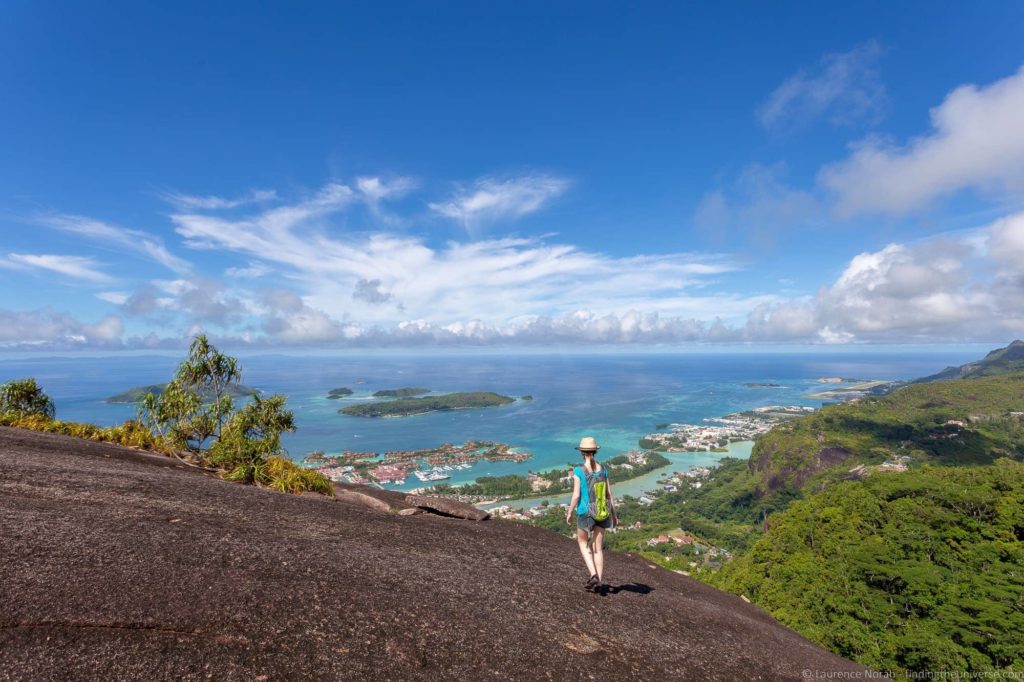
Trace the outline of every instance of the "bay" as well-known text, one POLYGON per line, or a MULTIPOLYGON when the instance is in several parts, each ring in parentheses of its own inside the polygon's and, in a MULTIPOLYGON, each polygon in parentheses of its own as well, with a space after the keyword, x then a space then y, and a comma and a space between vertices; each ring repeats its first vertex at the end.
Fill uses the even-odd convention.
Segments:
MULTIPOLYGON (((501 475, 543 470, 579 461, 574 447, 584 434, 598 438, 604 459, 637 447, 638 438, 667 422, 692 422, 764 405, 781 404, 820 406, 821 402, 803 396, 822 387, 814 379, 827 375, 869 379, 911 379, 977 358, 977 349, 934 352, 844 352, 532 353, 368 353, 336 355, 240 355, 244 382, 268 393, 284 392, 295 415, 298 432, 284 436, 284 445, 295 460, 318 448, 330 454, 346 450, 377 451, 420 449, 477 438, 507 443, 534 455, 527 463, 481 462, 470 469, 453 471, 449 483, 465 483, 485 475, 501 475), (460 391, 491 391, 515 397, 533 396, 502 407, 430 413, 411 417, 379 419, 341 415, 338 408, 369 399, 376 390, 421 385, 437 393, 460 391), (339 387, 350 387, 355 393, 341 400, 327 400, 327 391, 339 387), (750 383, 777 383, 779 387, 748 387, 750 383)), ((0 360, 0 381, 33 375, 55 401, 59 418, 111 426, 135 415, 134 406, 107 404, 103 399, 134 386, 164 382, 172 375, 180 356, 8 357, 0 360)), ((671 456, 676 469, 718 458, 716 453, 680 454, 671 456)), ((400 489, 409 490, 422 484, 412 476, 400 489)), ((628 494, 625 482, 617 494, 628 494)))

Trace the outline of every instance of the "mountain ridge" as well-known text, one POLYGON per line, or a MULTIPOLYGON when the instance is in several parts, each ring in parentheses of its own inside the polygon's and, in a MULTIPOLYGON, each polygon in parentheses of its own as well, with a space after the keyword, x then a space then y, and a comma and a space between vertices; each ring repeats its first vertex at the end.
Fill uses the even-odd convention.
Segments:
POLYGON ((990 351, 984 358, 958 366, 950 366, 935 374, 913 380, 909 383, 927 383, 973 377, 1024 371, 1024 340, 1014 340, 1005 347, 990 351))

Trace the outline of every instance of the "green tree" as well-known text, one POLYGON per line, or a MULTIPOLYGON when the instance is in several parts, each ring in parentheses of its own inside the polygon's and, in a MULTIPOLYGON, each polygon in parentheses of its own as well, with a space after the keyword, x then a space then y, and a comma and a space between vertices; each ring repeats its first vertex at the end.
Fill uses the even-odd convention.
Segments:
POLYGON ((286 397, 282 395, 275 395, 265 398, 257 396, 228 418, 219 437, 209 449, 209 459, 215 465, 226 470, 225 478, 247 483, 267 482, 266 466, 268 458, 281 453, 281 433, 295 431, 293 413, 285 409, 286 397))
POLYGON ((152 432, 167 440, 173 447, 187 449, 221 471, 226 479, 244 483, 265 485, 284 492, 297 493, 311 491, 333 496, 334 491, 330 481, 319 472, 300 468, 284 456, 281 440, 281 433, 295 431, 294 414, 286 408, 287 397, 283 395, 254 396, 237 410, 229 389, 241 382, 241 370, 237 360, 217 350, 203 334, 192 341, 188 359, 179 365, 174 377, 160 394, 149 393, 139 405, 140 418, 152 432))
POLYGON ((55 415, 55 407, 53 402, 42 390, 37 384, 34 378, 14 380, 0 385, 0 414, 10 414, 18 416, 38 415, 52 420, 55 415))
POLYGON ((140 405, 140 419, 155 432, 176 446, 198 454, 204 453, 207 448, 207 441, 219 438, 226 422, 234 411, 234 402, 228 390, 228 386, 240 384, 241 370, 236 359, 217 350, 204 335, 197 335, 191 344, 188 359, 180 364, 174 377, 160 394, 148 393, 140 405))

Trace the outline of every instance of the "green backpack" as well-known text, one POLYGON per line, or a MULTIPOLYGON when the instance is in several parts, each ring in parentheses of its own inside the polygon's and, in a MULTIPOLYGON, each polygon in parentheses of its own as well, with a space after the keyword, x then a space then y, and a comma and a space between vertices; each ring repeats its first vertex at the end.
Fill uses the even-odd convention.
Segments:
POLYGON ((586 477, 589 497, 588 512, 591 518, 598 522, 608 519, 610 515, 607 498, 607 471, 603 468, 599 471, 592 474, 587 472, 586 477))

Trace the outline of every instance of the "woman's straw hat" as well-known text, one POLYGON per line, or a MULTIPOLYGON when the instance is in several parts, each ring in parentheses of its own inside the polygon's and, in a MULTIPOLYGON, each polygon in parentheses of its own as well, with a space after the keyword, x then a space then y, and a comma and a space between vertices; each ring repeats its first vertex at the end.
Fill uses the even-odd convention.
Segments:
POLYGON ((589 436, 581 438, 578 446, 575 449, 582 451, 595 451, 601 449, 594 438, 589 436))

